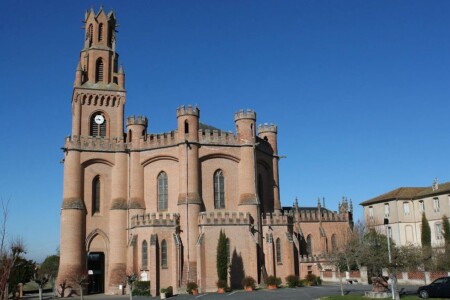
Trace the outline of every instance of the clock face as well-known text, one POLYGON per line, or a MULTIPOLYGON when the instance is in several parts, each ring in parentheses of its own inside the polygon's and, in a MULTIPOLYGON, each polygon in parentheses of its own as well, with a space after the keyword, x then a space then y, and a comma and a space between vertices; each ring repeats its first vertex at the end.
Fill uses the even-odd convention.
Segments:
POLYGON ((104 117, 102 115, 99 115, 95 116, 95 120, 94 118, 95 123, 101 125, 99 124, 103 124, 104 120, 104 117))

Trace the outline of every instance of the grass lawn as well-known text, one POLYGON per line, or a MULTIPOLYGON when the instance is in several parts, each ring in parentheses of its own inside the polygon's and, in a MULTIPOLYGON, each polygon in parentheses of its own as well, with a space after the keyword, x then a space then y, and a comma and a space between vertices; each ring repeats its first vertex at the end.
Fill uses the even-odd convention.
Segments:
MULTIPOLYGON (((363 296, 354 295, 350 295, 342 296, 338 295, 340 296, 332 296, 320 298, 322 300, 366 300, 370 299, 363 296)), ((413 300, 422 299, 415 295, 404 295, 406 296, 401 296, 400 299, 411 300, 413 300)), ((387 299, 392 299, 390 298, 384 298, 387 299)))

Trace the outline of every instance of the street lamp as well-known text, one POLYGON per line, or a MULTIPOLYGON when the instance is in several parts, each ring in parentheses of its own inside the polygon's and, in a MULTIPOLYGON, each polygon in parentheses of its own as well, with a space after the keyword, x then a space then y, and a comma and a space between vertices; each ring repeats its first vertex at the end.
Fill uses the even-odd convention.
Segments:
MULTIPOLYGON (((386 225, 386 232, 388 251, 388 257, 390 268, 392 264, 391 254, 390 243, 390 239, 389 235, 390 231, 389 220, 388 218, 384 218, 384 225, 386 225)), ((395 280, 396 274, 393 273, 395 272, 392 272, 391 284, 392 298, 394 300, 396 299, 395 292, 395 284, 396 278, 395 280)))

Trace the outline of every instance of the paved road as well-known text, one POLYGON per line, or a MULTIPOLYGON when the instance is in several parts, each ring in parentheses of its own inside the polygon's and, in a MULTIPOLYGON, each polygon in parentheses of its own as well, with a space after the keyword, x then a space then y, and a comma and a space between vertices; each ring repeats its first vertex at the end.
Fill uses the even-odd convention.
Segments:
MULTIPOLYGON (((168 299, 179 300, 216 300, 220 299, 225 300, 233 299, 246 300, 257 300, 261 299, 274 300, 300 299, 309 300, 317 299, 331 295, 340 295, 340 289, 339 285, 327 284, 322 286, 312 287, 290 288, 284 288, 273 290, 262 289, 251 292, 247 292, 240 290, 222 294, 213 293, 201 294, 195 296, 191 295, 179 295, 168 299)), ((344 294, 363 295, 365 291, 370 291, 372 287, 371 285, 352 285, 344 284, 344 294)), ((85 300, 128 300, 130 296, 108 296, 101 294, 85 296, 85 300)), ((416 294, 418 286, 400 286, 400 288, 404 288, 404 293, 409 294, 416 294)), ((159 299, 159 297, 139 297, 135 296, 132 300, 138 300, 159 299)), ((37 295, 29 295, 23 298, 30 299, 37 299, 37 295)), ((80 297, 74 297, 70 300, 78 300, 80 297)), ((49 294, 43 299, 50 299, 49 294)))

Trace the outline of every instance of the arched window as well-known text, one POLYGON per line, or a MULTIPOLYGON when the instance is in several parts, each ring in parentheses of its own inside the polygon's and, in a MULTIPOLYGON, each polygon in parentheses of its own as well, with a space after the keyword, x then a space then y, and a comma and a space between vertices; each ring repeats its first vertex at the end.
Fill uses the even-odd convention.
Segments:
POLYGON ((221 209, 225 208, 224 180, 224 176, 222 170, 217 170, 214 174, 214 208, 217 209, 221 209))
POLYGON ((311 235, 308 235, 307 238, 307 254, 308 256, 312 256, 312 239, 311 235))
POLYGON ((101 23, 99 24, 98 35, 98 41, 102 41, 103 39, 103 24, 101 23))
POLYGON ((93 26, 91 23, 88 28, 88 31, 86 33, 86 40, 89 40, 89 46, 93 45, 92 44, 93 32, 93 26))
POLYGON ((102 113, 98 112, 94 113, 91 117, 90 124, 90 135, 93 136, 105 137, 106 135, 106 122, 107 122, 105 117, 102 113))
POLYGON ((333 234, 331 238, 332 248, 332 253, 336 253, 337 251, 337 247, 336 234, 333 234))
POLYGON ((93 179, 92 186, 92 212, 93 214, 101 212, 100 211, 100 197, 101 193, 100 184, 100 178, 101 177, 97 176, 93 179))
POLYGON ((95 82, 102 82, 103 80, 103 76, 104 66, 103 61, 100 57, 96 62, 96 73, 95 82))
POLYGON ((142 269, 147 269, 148 267, 148 251, 147 242, 144 240, 142 243, 142 269))
POLYGON ((166 240, 162 240, 161 245, 161 266, 162 268, 166 268, 168 267, 167 254, 167 244, 166 240))
POLYGON ((157 180, 158 182, 158 211, 164 211, 168 209, 168 180, 167 175, 165 172, 161 172, 158 176, 157 180))
POLYGON ((276 256, 277 264, 281 264, 282 262, 281 247, 281 243, 279 238, 277 238, 276 241, 276 256))

